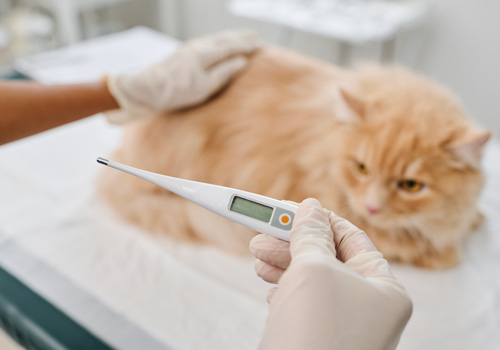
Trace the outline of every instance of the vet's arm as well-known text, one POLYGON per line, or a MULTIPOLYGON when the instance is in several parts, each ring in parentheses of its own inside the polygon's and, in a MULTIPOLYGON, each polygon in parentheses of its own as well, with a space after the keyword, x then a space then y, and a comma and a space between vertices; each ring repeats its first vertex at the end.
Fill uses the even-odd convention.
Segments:
POLYGON ((0 145, 12 141, 104 111, 109 122, 121 124, 131 120, 201 103, 225 86, 233 76, 245 67, 247 61, 244 55, 254 51, 258 45, 255 35, 244 31, 231 31, 189 41, 167 59, 136 74, 108 76, 105 80, 87 84, 63 85, 46 85, 30 82, 0 82, 0 145))
POLYGON ((278 284, 278 288, 272 289, 269 294, 270 310, 265 331, 260 345, 260 349, 367 349, 380 350, 395 349, 412 312, 412 302, 400 283, 393 276, 387 262, 363 232, 349 222, 322 208, 318 201, 309 198, 301 204, 295 217, 290 244, 265 235, 256 236, 252 241, 250 248, 257 258, 256 271, 266 281, 278 284))
POLYGON ((100 112, 119 107, 116 101, 110 93, 104 81, 83 84, 61 85, 47 85, 31 82, 22 82, 0 81, 0 145, 47 130, 100 112))

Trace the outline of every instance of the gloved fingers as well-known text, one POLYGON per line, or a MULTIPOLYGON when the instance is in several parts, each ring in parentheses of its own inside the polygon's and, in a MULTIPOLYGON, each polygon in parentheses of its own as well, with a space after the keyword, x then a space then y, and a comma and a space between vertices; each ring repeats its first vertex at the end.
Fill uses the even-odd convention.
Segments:
POLYGON ((209 85, 210 94, 218 90, 223 86, 237 73, 245 67, 248 61, 244 56, 239 55, 221 62, 217 64, 213 67, 207 72, 210 86, 209 85))
POLYGON ((331 229, 327 211, 323 208, 318 200, 309 198, 303 201, 296 213, 290 235, 291 240, 290 245, 290 252, 294 261, 309 257, 314 259, 319 258, 335 259, 335 246, 333 240, 333 233, 331 229))
POLYGON ((186 46, 194 50, 197 54, 202 67, 206 69, 234 55, 248 54, 258 48, 258 41, 256 35, 251 31, 245 30, 247 31, 228 31, 206 37, 194 39, 186 43, 186 46))
POLYGON ((268 264, 278 267, 282 269, 286 269, 290 263, 291 259, 290 252, 290 243, 264 234, 256 235, 251 241, 249 247, 252 254, 258 259, 268 264))
POLYGON ((269 290, 267 294, 266 299, 268 303, 271 303, 275 295, 278 290, 278 287, 274 287, 269 290))
POLYGON ((260 260, 256 260, 254 265, 255 273, 265 281, 269 283, 277 284, 279 280, 283 274, 286 270, 279 267, 268 264, 260 260))
POLYGON ((329 219, 334 235, 334 240, 337 251, 337 256, 343 263, 358 255, 368 252, 378 251, 364 231, 361 230, 347 220, 342 218, 330 211, 329 219))

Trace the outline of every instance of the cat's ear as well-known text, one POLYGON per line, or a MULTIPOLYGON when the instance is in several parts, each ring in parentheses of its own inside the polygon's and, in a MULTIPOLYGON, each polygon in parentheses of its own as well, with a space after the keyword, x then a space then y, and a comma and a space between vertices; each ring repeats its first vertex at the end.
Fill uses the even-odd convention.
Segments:
POLYGON ((445 147, 459 163, 456 165, 466 165, 479 168, 483 149, 491 137, 491 131, 475 131, 467 134, 461 138, 452 142, 445 147))
POLYGON ((366 111, 366 102, 360 97, 351 91, 342 87, 338 88, 339 98, 336 102, 335 100, 334 110, 334 114, 337 119, 342 122, 349 123, 358 122, 362 121, 365 115, 366 111))

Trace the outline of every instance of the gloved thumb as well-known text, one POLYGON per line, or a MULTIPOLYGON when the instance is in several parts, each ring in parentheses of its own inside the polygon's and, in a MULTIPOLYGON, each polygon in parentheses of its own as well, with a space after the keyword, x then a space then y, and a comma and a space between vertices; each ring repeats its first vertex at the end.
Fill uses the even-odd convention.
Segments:
POLYGON ((217 64, 210 69, 208 73, 209 77, 211 92, 218 91, 221 87, 227 83, 232 76, 244 68, 248 62, 247 58, 241 55, 239 55, 232 58, 223 61, 217 64))
POLYGON ((331 211, 329 214, 329 219, 334 235, 334 241, 337 248, 337 256, 343 263, 354 257, 363 253, 377 251, 377 250, 369 238, 366 233, 347 220, 338 216, 331 211))
POLYGON ((314 260, 335 259, 336 254, 335 245, 333 239, 333 234, 329 220, 328 211, 323 208, 318 200, 310 198, 303 201, 298 210, 295 216, 293 227, 290 234, 290 253, 292 258, 292 262, 297 262, 301 260, 314 260))

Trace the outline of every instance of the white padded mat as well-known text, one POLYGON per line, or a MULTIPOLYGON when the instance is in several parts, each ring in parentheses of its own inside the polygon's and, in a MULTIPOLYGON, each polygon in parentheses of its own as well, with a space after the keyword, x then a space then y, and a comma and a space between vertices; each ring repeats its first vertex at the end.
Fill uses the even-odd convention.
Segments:
MULTIPOLYGON (((253 259, 232 257, 213 248, 188 245, 166 239, 160 243, 145 233, 120 221, 99 202, 96 196, 94 182, 100 167, 95 160, 97 156, 107 156, 119 141, 121 129, 107 124, 102 116, 96 116, 0 148, 0 245, 10 243, 21 248, 23 253, 38 259, 89 297, 78 299, 86 305, 76 305, 71 295, 65 295, 53 280, 41 278, 36 268, 22 269, 18 266, 21 255, 11 252, 0 259, 3 265, 50 300, 74 317, 97 303, 109 309, 114 316, 106 319, 111 330, 122 325, 116 318, 121 318, 130 327, 151 338, 151 344, 162 344, 165 348, 184 349, 256 349, 264 326, 267 310, 265 296, 269 286, 256 277, 253 271, 253 259)), ((494 140, 488 147, 484 163, 489 178, 481 200, 481 206, 487 217, 484 227, 468 239, 464 261, 458 268, 442 271, 428 271, 406 266, 394 265, 395 274, 407 288, 414 301, 414 313, 402 338, 399 350, 437 349, 464 350, 473 349, 492 350, 500 348, 500 143, 494 140)), ((102 323, 88 314, 77 319, 91 329, 102 323)), ((119 331, 98 333, 112 344, 124 344, 109 337, 124 337, 119 331)))
POLYGON ((264 322, 267 308, 264 297, 268 287, 254 275, 252 259, 235 258, 211 249, 172 242, 158 245, 143 232, 120 223, 97 202, 94 190, 94 178, 101 167, 94 159, 99 155, 106 155, 117 140, 118 132, 99 116, 0 148, 0 178, 2 198, 1 230, 25 249, 122 316, 173 348, 194 349, 232 348, 235 343, 241 349, 255 349, 264 322))
MULTIPOLYGON (((104 118, 97 116, 0 148, 1 230, 32 255, 42 260, 67 279, 133 324, 168 346, 181 349, 255 349, 263 329, 267 310, 265 296, 268 286, 253 274, 253 259, 232 257, 209 247, 192 246, 170 241, 158 243, 146 233, 122 223, 95 199, 94 180, 100 168, 94 158, 108 154, 118 141, 120 130, 105 123, 104 118)), ((465 260, 458 268, 442 271, 428 271, 406 266, 394 266, 395 274, 406 286, 414 301, 414 313, 404 334, 399 349, 500 349, 500 220, 498 214, 500 210, 500 142, 494 141, 488 147, 485 163, 489 179, 480 203, 487 217, 485 226, 467 241, 465 260)))

